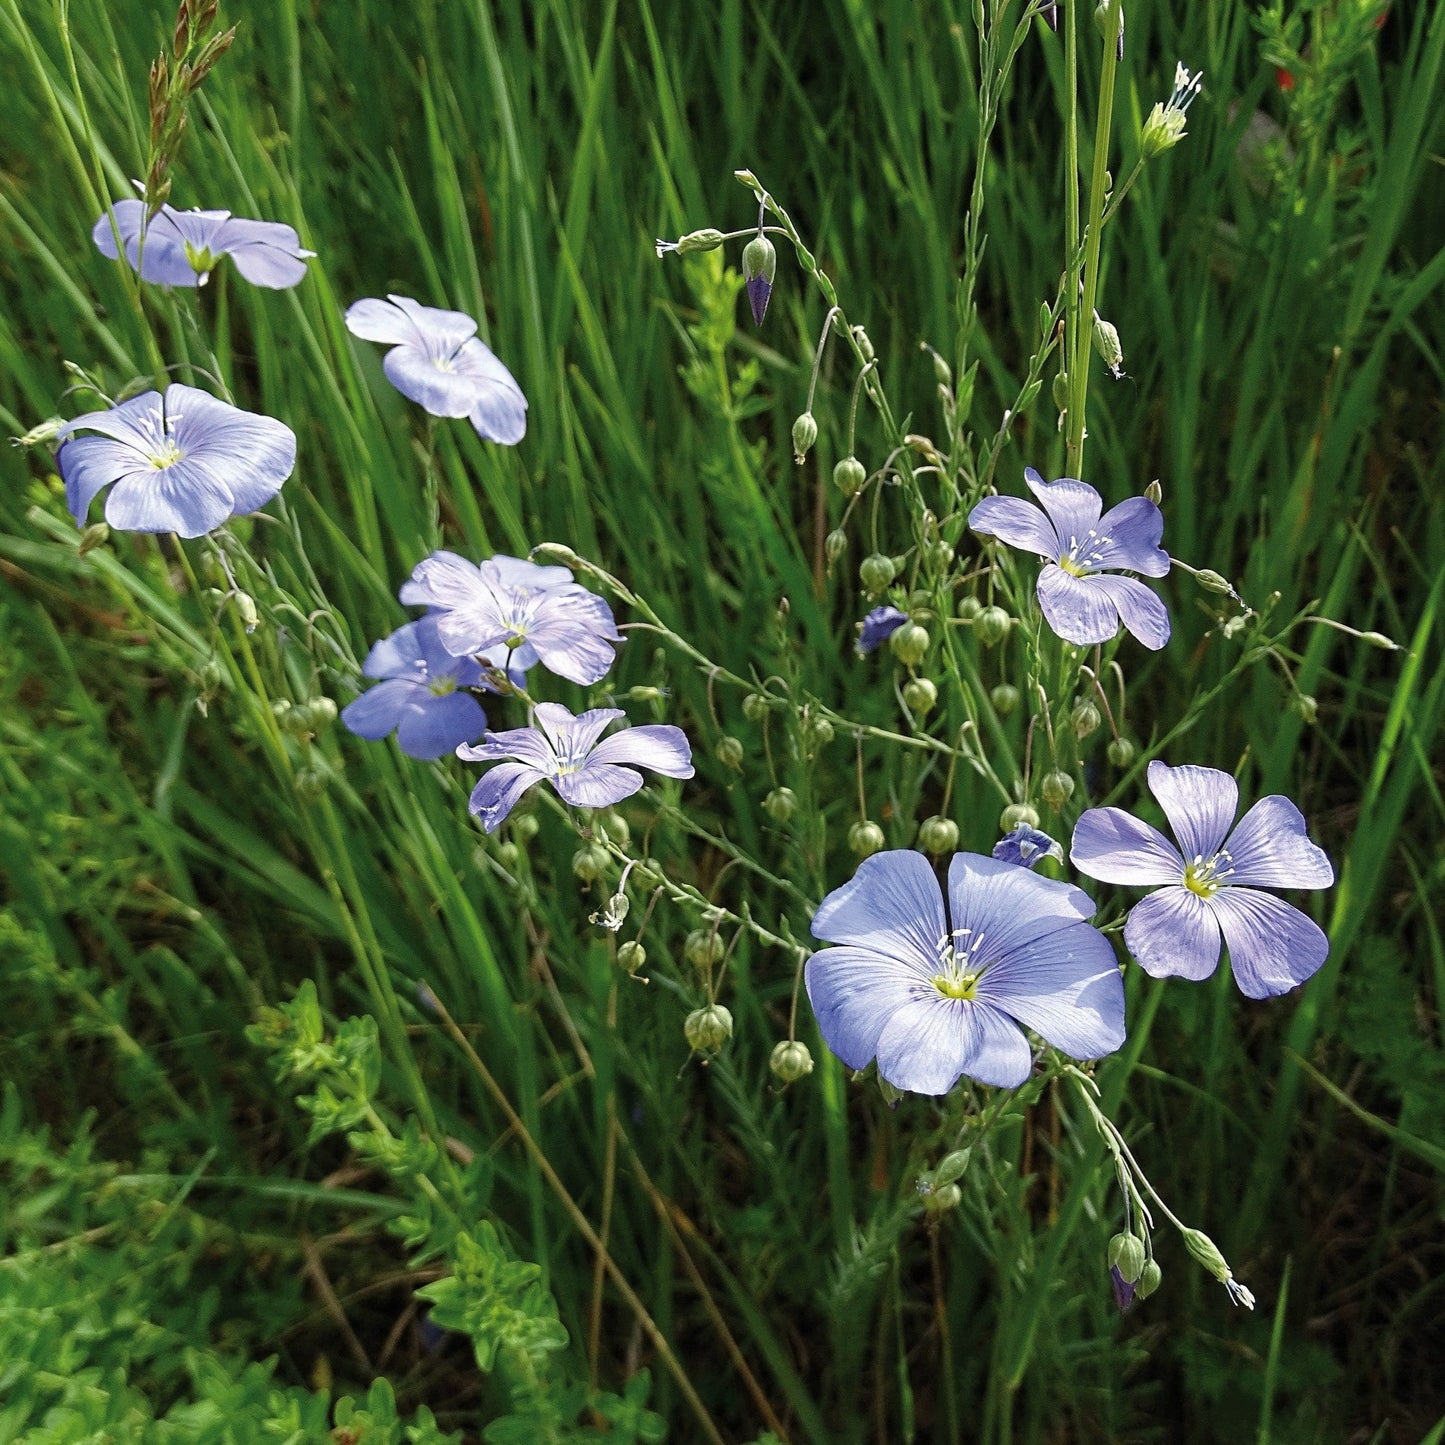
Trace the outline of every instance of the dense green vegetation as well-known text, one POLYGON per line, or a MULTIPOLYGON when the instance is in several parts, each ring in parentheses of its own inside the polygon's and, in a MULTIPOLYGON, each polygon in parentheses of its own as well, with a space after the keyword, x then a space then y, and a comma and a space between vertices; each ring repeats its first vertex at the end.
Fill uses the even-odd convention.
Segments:
MULTIPOLYGON (((95 217, 147 170, 146 70, 170 42, 175 11, 151 0, 0 1, 6 123, 0 141, 0 425, 11 436, 115 394, 163 361, 295 429, 301 461, 267 517, 234 522, 236 576, 260 610, 252 633, 204 546, 118 532, 83 550, 46 445, 5 451, 0 501, 0 1440, 433 1440, 671 1440, 1440 1441, 1445 1083, 1441 717, 1445 710, 1443 8, 1344 1, 1254 7, 1130 1, 1109 162, 1122 179, 1180 58, 1207 77, 1182 144, 1148 165, 1105 232, 1099 308, 1123 338, 1125 380, 1092 373, 1085 475, 1112 500, 1161 481, 1171 554, 1227 576, 1278 631, 1305 606, 1401 650, 1304 622, 1271 648, 1220 626, 1225 601, 1178 570, 1160 585, 1176 629, 1164 652, 1128 651, 1128 730, 1147 752, 1188 721, 1168 760, 1205 762, 1297 800, 1336 867, 1336 889, 1301 901, 1331 934, 1331 961, 1304 989, 1254 1005, 1221 973, 1196 987, 1129 974, 1130 1042, 1097 1070, 1106 1103, 1172 1210, 1210 1234, 1260 1299, 1247 1315, 1160 1230, 1161 1289, 1121 1319, 1104 1260, 1119 1218, 1103 1144, 1067 1090, 1042 1083, 980 1139, 951 1212, 926 1212, 914 1184, 990 1105, 986 1089, 889 1105, 827 1056, 804 1000, 796 1024, 818 1067, 784 1090, 767 1069, 795 996, 793 959, 743 931, 717 978, 735 1033, 716 1058, 691 1056, 681 1027, 705 994, 683 948, 698 913, 669 897, 647 917, 645 985, 617 968, 615 938, 587 921, 612 889, 573 877, 577 833, 557 806, 487 840, 465 813, 474 767, 416 762, 327 723, 314 699, 351 700, 370 642, 405 620, 395 589, 436 544, 479 558, 559 542, 621 580, 702 657, 883 730, 903 727, 891 662, 854 656, 861 556, 910 546, 906 509, 891 493, 851 517, 845 557, 826 566, 856 369, 835 341, 817 384, 818 445, 798 468, 790 441, 828 306, 784 243, 765 326, 748 320, 736 249, 658 259, 653 238, 756 222, 745 167, 787 208, 853 322, 866 326, 894 412, 980 487, 1066 471, 1049 384, 1010 420, 1064 265, 1064 41, 1031 22, 979 157, 981 52, 973 5, 497 1, 233 4, 238 39, 194 97, 170 201, 291 222, 318 255, 295 291, 254 290, 224 264, 199 294, 144 288, 90 244, 95 217), (348 302, 393 291, 470 312, 528 394, 529 435, 507 450, 403 401, 341 320, 348 302), (949 428, 925 342, 949 362, 960 413, 949 428)), ((683 887, 802 941, 815 903, 850 875, 858 780, 851 738, 822 742, 806 709, 760 725, 742 695, 655 633, 633 629, 606 690, 635 720, 678 723, 692 738, 699 775, 621 811, 683 887), (797 794, 792 820, 763 810, 774 786, 797 794)), ((950 786, 935 753, 868 751, 865 791, 892 848, 946 806, 970 849, 992 847, 1000 801, 963 767, 950 786)), ((1091 790, 1134 802, 1140 777, 1102 764, 1102 738, 1068 815, 1044 820, 1062 838, 1091 790)), ((1087 187, 1100 43, 1080 21, 1082 184, 1087 187)), ((865 399, 855 450, 874 469, 893 443, 865 399)), ((966 642, 975 681, 998 683, 1006 657, 966 642)), ((979 556, 959 517, 949 532, 962 572, 979 556)), ((966 704, 947 692, 936 733, 952 736, 966 704)), ((996 732, 1022 758, 1026 716, 996 732)))

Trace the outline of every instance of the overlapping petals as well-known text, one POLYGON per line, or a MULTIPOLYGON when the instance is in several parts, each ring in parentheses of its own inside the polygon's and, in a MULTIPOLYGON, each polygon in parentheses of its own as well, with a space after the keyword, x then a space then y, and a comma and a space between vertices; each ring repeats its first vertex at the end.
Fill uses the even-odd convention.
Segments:
POLYGON ((876 1057, 879 1075, 899 1089, 926 1094, 945 1094, 963 1074, 987 1084, 1013 1088, 1027 1079, 1033 1056, 1021 1024, 1077 1059, 1097 1058, 1118 1048, 1124 1040, 1124 994, 1113 949, 1087 922, 1095 906, 1080 890, 1003 861, 960 852, 949 865, 947 902, 928 861, 916 851, 889 851, 865 859, 852 880, 826 897, 812 923, 814 937, 840 946, 815 952, 805 968, 806 984, 824 1039, 849 1068, 860 1069, 876 1057))
POLYGON ((1050 856, 1062 861, 1063 853, 1061 845, 1047 833, 1021 822, 997 843, 992 850, 992 858, 1031 869, 1050 856))
POLYGON ((215 529, 233 516, 255 512, 274 496, 294 469, 297 439, 288 427, 272 418, 240 410, 198 389, 175 383, 163 393, 150 391, 107 410, 79 416, 62 429, 57 464, 66 486, 67 504, 77 523, 83 523, 92 501, 105 487, 112 487, 105 506, 105 521, 116 529, 194 537, 215 529))
POLYGON ((114 224, 108 211, 93 225, 92 238, 102 253, 114 260, 123 250, 132 268, 138 270, 143 280, 158 284, 193 287, 206 284, 210 273, 224 256, 230 256, 238 271, 249 283, 269 289, 285 289, 296 286, 306 275, 306 259, 316 254, 300 245, 298 233, 288 224, 239 218, 224 210, 177 210, 166 204, 147 222, 145 203, 138 199, 123 199, 113 204, 114 224))
POLYGON ((1258 999, 1286 992, 1313 976, 1328 956, 1328 938, 1303 912, 1259 889, 1287 887, 1321 890, 1334 884, 1333 869, 1326 854, 1308 838, 1305 820, 1291 801, 1275 794, 1258 800, 1235 825, 1239 789, 1230 774, 1198 766, 1170 767, 1156 760, 1148 766, 1148 784, 1169 822, 1179 846, 1150 825, 1117 808, 1088 809, 1077 822, 1070 858, 1081 871, 1103 881, 1158 889, 1133 908, 1125 927, 1125 944, 1148 974, 1201 980, 1215 973, 1222 945, 1227 945, 1235 979, 1246 996, 1258 999))
POLYGON ((475 739, 486 729, 486 717, 478 700, 458 687, 486 687, 480 666, 471 658, 453 656, 439 643, 435 614, 405 625, 373 646, 363 666, 364 676, 381 680, 342 710, 341 722, 355 734, 370 741, 380 739, 395 731, 400 749, 412 758, 436 759, 475 739))
POLYGON ((1160 546, 1164 520, 1158 507, 1146 497, 1131 498, 1103 514, 1100 494, 1086 483, 1067 478, 1048 483, 1031 467, 1024 474, 1039 507, 1016 497, 985 497, 970 512, 968 523, 973 530, 1047 559, 1036 586, 1040 608, 1053 631, 1063 639, 1083 646, 1111 641, 1121 624, 1145 646, 1158 651, 1170 638, 1168 612, 1156 596, 1135 577, 1116 575, 1127 571, 1160 578, 1168 573, 1171 561, 1160 546))
POLYGON ((384 372, 397 390, 433 415, 452 418, 467 417, 481 436, 499 444, 514 445, 525 436, 527 401, 511 372, 476 335, 477 321, 464 313, 422 305, 410 298, 391 294, 386 301, 374 297, 357 301, 346 311, 346 326, 356 337, 392 346, 383 361, 384 372))
POLYGON ((584 686, 600 680, 612 666, 615 646, 622 641, 608 603, 573 581, 571 571, 561 566, 544 567, 502 554, 476 565, 448 551, 438 551, 419 563, 399 593, 401 602, 435 609, 440 644, 455 655, 480 657, 515 678, 540 661, 548 670, 584 686))
POLYGON ((497 763, 475 786, 468 806, 489 833, 498 828, 527 790, 542 780, 550 780, 563 800, 578 807, 595 808, 610 806, 637 792, 644 784, 639 766, 680 780, 694 776, 690 746, 680 728, 668 725, 649 725, 629 728, 604 739, 601 733, 624 714, 618 709, 597 709, 575 716, 560 704, 538 704, 533 727, 488 733, 478 745, 457 747, 457 755, 465 760, 497 763))

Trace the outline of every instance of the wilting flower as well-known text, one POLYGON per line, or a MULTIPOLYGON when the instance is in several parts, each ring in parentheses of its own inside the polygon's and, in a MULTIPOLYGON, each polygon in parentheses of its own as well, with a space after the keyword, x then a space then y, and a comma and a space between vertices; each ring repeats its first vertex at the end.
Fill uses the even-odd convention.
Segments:
POLYGON ((383 361, 384 372, 396 389, 436 417, 467 417, 483 439, 513 446, 525 436, 527 401, 511 373, 476 335, 477 322, 464 313, 424 306, 410 298, 391 294, 386 302, 375 298, 359 300, 346 310, 346 326, 356 337, 391 345, 383 361))
POLYGON ((1020 1024, 1075 1058, 1093 1059, 1118 1049, 1125 1037, 1123 984, 1113 950, 1105 938, 1086 923, 1095 905, 1081 890, 1000 861, 965 852, 953 855, 946 899, 926 858, 914 851, 877 853, 862 863, 852 880, 826 897, 812 922, 814 937, 845 946, 815 952, 806 967, 806 985, 825 1040, 846 1066, 859 1070, 876 1057, 880 1077, 896 1088, 929 1095, 944 1094, 964 1074, 986 1084, 1016 1088, 1031 1072, 1031 1050, 1020 1024))
POLYGON ((1147 782, 1171 825, 1178 847, 1155 828, 1116 808, 1090 809, 1080 816, 1069 855, 1080 871, 1108 883, 1160 887, 1134 907, 1125 926, 1125 945, 1149 975, 1200 980, 1213 974, 1219 962, 1222 935, 1238 985, 1248 997, 1261 998, 1286 992, 1314 974, 1328 957, 1328 938, 1308 916, 1259 888, 1327 888, 1335 881, 1329 857, 1308 839, 1305 821, 1293 803, 1278 794, 1261 798, 1234 827, 1239 789, 1230 773, 1198 766, 1171 767, 1157 760, 1149 764, 1147 782))
POLYGON ((1062 861, 1063 854, 1061 845, 1048 834, 1021 821, 992 848, 992 858, 1032 869, 1049 856, 1062 861))
POLYGON ((631 727, 598 741, 607 725, 625 715, 619 709, 596 709, 576 716, 559 704, 543 703, 536 706, 534 727, 487 733, 478 745, 458 747, 457 755, 467 761, 499 761, 475 786, 468 805, 489 833, 501 825, 523 794, 540 780, 549 779, 563 799, 576 807, 595 808, 610 806, 637 792, 645 781, 635 767, 645 767, 666 776, 685 779, 693 776, 690 745, 680 729, 666 724, 631 727))
POLYGON ((886 605, 873 608, 865 617, 860 625, 860 632, 855 647, 858 655, 863 656, 877 649, 900 627, 909 621, 908 614, 895 607, 886 605))
POLYGON ((1141 149, 1145 159, 1151 159, 1167 150, 1184 138, 1187 110, 1202 88, 1202 72, 1191 74, 1182 63, 1176 63, 1173 91, 1166 102, 1155 104, 1146 120, 1141 137, 1141 149))
POLYGON ((438 551, 418 564, 398 595, 403 603, 436 608, 438 636, 444 649, 458 656, 479 656, 514 679, 539 661, 549 670, 583 686, 598 681, 611 668, 614 658, 613 645, 622 642, 607 602, 574 582, 566 567, 545 567, 502 554, 476 565, 448 551, 438 551))
POLYGON ((486 728, 486 717, 477 699, 457 688, 485 686, 480 666, 473 659, 450 655, 438 640, 435 613, 405 625, 373 645, 362 668, 365 676, 381 680, 347 706, 339 717, 356 736, 375 741, 395 731, 401 751, 417 759, 436 759, 479 736, 486 728))
POLYGON ((78 524, 83 522, 93 498, 108 485, 115 484, 105 504, 105 520, 119 530, 198 536, 216 528, 233 516, 255 512, 274 496, 295 467, 296 439, 289 427, 269 417, 240 410, 200 390, 174 382, 163 394, 152 390, 105 411, 80 416, 61 429, 65 438, 57 454, 57 464, 66 485, 67 505, 78 524), (75 436, 83 429, 100 435, 75 436))
POLYGON ((118 258, 117 233, 131 267, 139 270, 143 280, 159 284, 192 287, 203 286, 222 257, 229 255, 242 276, 252 284, 272 289, 295 287, 306 274, 306 260, 316 253, 301 247, 296 229, 284 223, 237 218, 225 210, 178 210, 166 204, 147 222, 145 202, 134 198, 114 202, 114 226, 109 213, 102 214, 93 227, 92 238, 104 256, 118 258))
POLYGON ((1034 468, 1027 468, 1024 477, 1044 510, 1016 497, 986 497, 972 509, 967 523, 973 530, 1048 559, 1038 578, 1037 595, 1043 615, 1059 638, 1084 646, 1113 640, 1120 622, 1145 646, 1157 651, 1170 639, 1170 622, 1164 604, 1136 578, 1109 574, 1105 569, 1123 569, 1155 577, 1167 575, 1171 560, 1160 547, 1164 519, 1157 505, 1145 497, 1130 498, 1103 515, 1101 495, 1091 486, 1068 477, 1048 484, 1034 468))

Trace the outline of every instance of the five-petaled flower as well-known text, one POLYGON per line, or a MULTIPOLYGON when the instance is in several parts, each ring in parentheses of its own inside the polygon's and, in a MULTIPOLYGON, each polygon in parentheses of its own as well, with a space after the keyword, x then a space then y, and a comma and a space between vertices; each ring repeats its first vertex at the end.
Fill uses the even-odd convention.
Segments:
POLYGON ((539 661, 547 669, 571 681, 585 685, 599 681, 613 665, 614 645, 622 641, 608 603, 573 581, 572 574, 565 566, 544 567, 502 554, 476 565, 448 551, 437 551, 417 565, 398 595, 403 603, 436 608, 438 633, 442 646, 454 655, 481 657, 514 680, 539 661))
POLYGON ((826 897, 812 921, 813 936, 842 946, 816 951, 805 968, 806 986, 825 1041, 846 1066, 859 1070, 876 1057, 879 1076, 898 1089, 931 1095, 945 1094, 962 1075, 1002 1088, 1020 1086, 1031 1072, 1032 1052, 1020 1024, 1074 1058, 1093 1059, 1118 1049, 1125 1037, 1123 984, 1112 947, 1088 922, 1095 905, 1080 889, 1004 862, 965 852, 953 855, 946 897, 923 854, 900 849, 866 858, 852 880, 826 897))
POLYGON ((594 808, 608 807, 637 792, 645 780, 635 769, 642 766, 669 777, 684 779, 694 776, 690 746, 680 728, 669 725, 633 726, 601 740, 605 727, 625 715, 618 709, 595 709, 576 716, 560 704, 542 703, 535 708, 535 726, 486 734, 478 745, 457 747, 457 755, 466 761, 495 761, 499 764, 483 776, 472 792, 469 807, 489 833, 499 827, 525 792, 538 782, 548 778, 563 799, 576 807, 594 808))
POLYGON ((1024 478, 1044 510, 1018 498, 995 496, 982 499, 971 511, 967 523, 973 530, 1048 559, 1037 581, 1037 597, 1046 621, 1058 636, 1077 645, 1093 645, 1114 639, 1120 622, 1145 646, 1156 651, 1166 644, 1171 633, 1168 613, 1161 601, 1135 577, 1112 575, 1105 569, 1126 570, 1160 578, 1169 572, 1170 559, 1160 546, 1164 521, 1159 508, 1146 497, 1130 498, 1103 515, 1101 494, 1085 483, 1067 477, 1048 484, 1034 468, 1027 468, 1024 478))
POLYGON ((82 415, 62 428, 57 464, 66 486, 67 505, 78 523, 83 523, 91 502, 102 489, 115 483, 105 505, 105 520, 116 529, 194 537, 210 531, 234 516, 254 512, 274 497, 294 468, 297 443, 292 431, 276 419, 240 410, 196 388, 174 382, 163 394, 151 390, 105 411, 82 415), (99 435, 75 436, 82 429, 99 435))
POLYGON ((252 284, 271 289, 295 287, 306 275, 306 259, 316 254, 300 245, 298 233, 288 224, 239 218, 224 210, 178 210, 166 204, 147 223, 145 202, 138 199, 124 199, 113 203, 114 225, 109 211, 93 225, 92 239, 106 257, 118 258, 117 234, 132 269, 138 269, 143 280, 158 284, 189 287, 203 286, 222 257, 229 255, 242 276, 252 284))
POLYGON ((1328 957, 1328 938, 1311 918, 1260 888, 1326 889, 1335 881, 1329 858, 1307 836, 1305 820, 1293 803, 1278 794, 1261 798, 1235 826, 1239 789, 1231 774, 1200 766, 1170 767, 1156 760, 1149 765, 1146 781, 1172 827, 1178 847, 1155 828, 1116 808, 1089 809, 1080 817, 1072 839, 1070 859, 1083 872, 1101 881, 1144 887, 1160 886, 1131 910, 1124 934, 1127 949, 1151 976, 1202 980, 1216 971, 1223 936, 1237 983, 1248 997, 1261 998, 1284 993, 1312 976, 1328 957))
POLYGON ((900 627, 909 620, 907 613, 889 604, 872 609, 859 625, 859 635, 854 647, 860 657, 877 649, 900 627))
POLYGON ((364 676, 381 680, 349 704, 340 714, 342 723, 357 736, 374 741, 394 732, 403 753, 418 759, 436 759, 477 738, 486 729, 486 717, 477 699, 457 688, 486 686, 480 666, 472 658, 453 656, 438 641, 436 614, 428 614, 375 643, 362 666, 364 676))
POLYGON ((397 390, 435 416, 452 418, 467 417, 482 438, 505 445, 517 444, 525 435, 527 402, 511 372, 477 336, 477 321, 464 313, 425 306, 408 297, 393 294, 385 301, 373 297, 355 302, 345 313, 346 326, 356 337, 391 345, 383 361, 383 371, 397 390))

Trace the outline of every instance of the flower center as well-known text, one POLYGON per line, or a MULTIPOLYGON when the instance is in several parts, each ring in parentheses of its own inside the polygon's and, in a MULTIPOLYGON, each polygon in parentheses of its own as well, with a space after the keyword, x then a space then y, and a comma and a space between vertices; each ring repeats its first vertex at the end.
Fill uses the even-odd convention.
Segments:
POLYGON ((204 277, 217 265, 219 258, 214 256, 207 247, 194 247, 190 242, 186 242, 184 247, 187 260, 195 272, 204 277))
POLYGON ((175 433, 182 419, 178 414, 166 416, 160 408, 155 408, 145 416, 137 419, 136 424, 145 437, 145 444, 142 450, 147 460, 154 469, 165 470, 182 460, 187 453, 178 445, 175 433))
POLYGON ((981 932, 975 935, 967 928, 959 928, 939 941, 938 948, 939 972, 930 979, 933 985, 944 997, 961 1000, 975 999, 983 968, 977 965, 976 957, 983 944, 985 935, 981 932))
POLYGON ((1225 881, 1235 870, 1230 865, 1232 861, 1228 851, 1223 850, 1206 860, 1199 854, 1185 866, 1183 884, 1189 891, 1202 898, 1210 898, 1225 885, 1225 881))
POLYGON ((455 691, 457 687, 457 681, 455 677, 448 675, 427 677, 426 685, 432 694, 439 697, 447 695, 455 691))
POLYGON ((1092 529, 1081 539, 1076 536, 1070 536, 1068 548, 1058 560, 1058 565, 1073 577, 1084 577, 1099 569, 1106 550, 1112 539, 1098 534, 1096 529, 1092 529))

